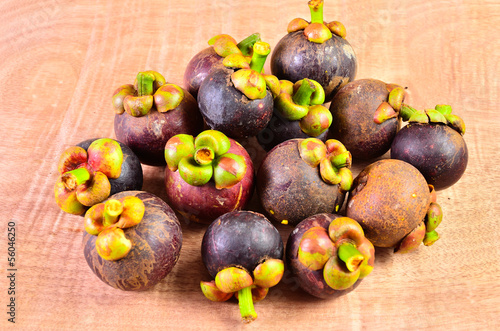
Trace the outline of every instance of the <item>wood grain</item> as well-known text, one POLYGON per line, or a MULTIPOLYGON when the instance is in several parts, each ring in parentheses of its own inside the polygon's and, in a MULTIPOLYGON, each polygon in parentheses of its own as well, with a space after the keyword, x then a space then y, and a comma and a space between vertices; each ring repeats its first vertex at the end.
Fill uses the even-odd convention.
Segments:
MULTIPOLYGON (((308 17, 307 0, 250 1, 196 0, 174 1, 67 1, 61 0, 1 2, 0 69, 1 131, 0 150, 0 185, 2 189, 0 303, 4 312, 9 299, 7 292, 7 222, 11 220, 17 223, 16 326, 22 329, 288 329, 359 329, 380 330, 421 329, 500 329, 500 250, 498 245, 500 145, 498 138, 500 90, 498 75, 500 52, 497 27, 500 23, 500 2, 491 0, 420 0, 326 1, 325 19, 342 21, 347 29, 347 36, 358 57, 358 78, 375 78, 409 87, 410 103, 419 109, 441 103, 451 104, 468 125, 465 137, 470 152, 468 170, 456 185, 437 194, 446 216, 440 228, 441 240, 431 247, 422 247, 412 254, 397 256, 386 250, 377 250, 375 270, 356 290, 335 300, 319 300, 306 295, 288 274, 256 308, 259 318, 250 325, 241 325, 236 302, 213 303, 204 298, 199 288, 199 281, 209 277, 202 264, 199 249, 205 226, 183 223, 184 243, 179 262, 168 277, 152 290, 139 293, 121 292, 101 283, 86 265, 82 245, 82 219, 62 213, 53 201, 53 184, 57 176, 55 160, 66 147, 92 137, 114 137, 110 97, 115 88, 131 81, 139 70, 153 69, 163 73, 169 82, 181 84, 184 68, 192 56, 207 45, 207 40, 216 34, 227 33, 239 40, 256 31, 273 47, 285 33, 288 22, 295 17, 308 17)), ((145 166, 145 189, 164 198, 163 169, 145 166)), ((292 229, 280 225, 281 235, 285 240, 292 229)), ((0 328, 11 326, 3 312, 0 328)), ((359 172, 365 164, 355 164, 354 173, 359 172)), ((259 209, 254 200, 251 208, 259 209)))

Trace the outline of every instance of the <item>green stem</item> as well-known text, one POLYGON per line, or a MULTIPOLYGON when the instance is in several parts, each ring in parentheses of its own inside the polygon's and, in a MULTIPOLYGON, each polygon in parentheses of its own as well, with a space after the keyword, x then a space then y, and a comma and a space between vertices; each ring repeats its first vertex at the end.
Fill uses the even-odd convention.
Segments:
POLYGON ((293 102, 299 105, 306 106, 310 105, 311 99, 312 94, 315 92, 315 85, 312 83, 306 78, 307 79, 303 79, 302 83, 298 90, 295 93, 292 98, 293 102))
POLYGON ((254 309, 253 301, 252 296, 251 286, 248 286, 238 291, 238 296, 240 311, 242 317, 245 322, 248 323, 256 319, 257 315, 254 309))
POLYGON ((311 0, 310 2, 309 0, 309 5, 311 16, 311 23, 318 23, 323 24, 323 5, 324 1, 322 0, 311 0))
POLYGON ((123 205, 119 200, 113 199, 109 199, 111 200, 106 201, 103 213, 104 219, 102 224, 106 227, 116 223, 119 217, 123 211, 123 205))
POLYGON ((67 190, 74 190, 79 185, 84 183, 90 179, 91 175, 89 171, 85 168, 78 168, 67 172, 63 174, 62 178, 61 178, 67 190))
POLYGON ((152 95, 154 91, 153 84, 155 80, 155 78, 153 74, 149 73, 139 72, 137 76, 137 90, 138 96, 151 95, 152 95))
POLYGON ((267 57, 270 52, 270 46, 268 43, 259 41, 254 44, 252 58, 250 64, 250 68, 260 73, 262 72, 267 57))
POLYGON ((352 272, 356 270, 363 261, 364 257, 359 251, 354 244, 348 242, 344 242, 339 246, 338 251, 338 256, 341 260, 345 262, 348 270, 352 272))
POLYGON ((261 40, 260 35, 259 33, 255 33, 240 41, 237 45, 237 46, 240 50, 244 56, 248 56, 252 55, 253 47, 255 43, 261 40))
POLYGON ((211 164, 215 157, 215 153, 214 153, 213 149, 207 146, 203 146, 201 147, 200 147, 195 151, 194 158, 197 163, 201 165, 206 165, 211 164))

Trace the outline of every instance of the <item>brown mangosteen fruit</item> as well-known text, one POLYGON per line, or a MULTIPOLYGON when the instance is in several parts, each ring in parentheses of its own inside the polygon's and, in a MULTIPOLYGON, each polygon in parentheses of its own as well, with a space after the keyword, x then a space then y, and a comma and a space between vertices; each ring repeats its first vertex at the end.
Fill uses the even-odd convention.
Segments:
POLYGON ((363 229, 355 220, 335 214, 322 213, 311 216, 300 222, 289 235, 286 248, 286 262, 289 269, 297 279, 302 289, 314 296, 321 298, 337 297, 348 293, 357 287, 363 278, 370 274, 374 266, 375 253, 374 246, 364 235, 363 229))
POLYGON ((128 191, 118 193, 103 203, 98 204, 89 209, 85 216, 85 232, 83 237, 84 255, 89 266, 96 276, 105 283, 115 288, 128 291, 135 291, 146 290, 154 286, 166 277, 178 261, 182 244, 182 231, 178 220, 173 210, 162 200, 153 194, 142 191, 128 191))
POLYGON ((256 136, 270 121, 273 111, 273 93, 279 92, 279 81, 275 76, 262 74, 265 61, 270 51, 270 45, 264 42, 256 42, 253 47, 253 52, 250 64, 243 54, 235 53, 228 56, 222 61, 225 67, 214 71, 203 81, 198 92, 197 100, 200 111, 208 127, 221 132, 234 139, 256 136))
POLYGON ((279 41, 274 50, 271 59, 271 73, 281 79, 288 80, 294 82, 307 78, 315 80, 324 88, 326 96, 325 101, 329 102, 338 91, 347 83, 354 80, 357 69, 357 60, 353 49, 346 39, 346 30, 343 24, 335 20, 326 24, 323 20, 323 0, 312 0, 308 3, 312 17, 310 22, 300 18, 296 18, 290 22, 287 29, 288 33, 279 41))
POLYGON ((398 132, 391 145, 391 158, 408 162, 417 168, 423 175, 429 184, 437 190, 443 190, 455 184, 462 176, 466 169, 468 161, 468 150, 463 135, 465 131, 465 124, 461 118, 451 113, 451 107, 447 105, 438 105, 433 109, 428 109, 423 112, 403 104, 402 117, 410 123, 405 126, 398 132))
POLYGON ((207 44, 211 45, 198 53, 188 62, 183 78, 184 86, 191 95, 196 98, 201 84, 210 73, 217 69, 220 69, 224 67, 223 63, 224 58, 233 53, 240 53, 246 56, 251 56, 255 42, 260 41, 260 33, 254 33, 238 43, 229 35, 218 35, 210 39, 207 44))
POLYGON ((391 159, 383 159, 369 165, 361 171, 354 181, 348 197, 346 208, 346 216, 354 219, 361 225, 367 238, 377 247, 391 247, 402 253, 411 251, 419 246, 423 242, 430 246, 435 240, 429 240, 437 235, 435 229, 442 219, 442 212, 440 207, 435 201, 435 195, 432 186, 428 185, 421 173, 412 165, 403 161, 391 159))
POLYGON ((350 189, 352 182, 352 174, 350 170, 351 162, 351 155, 339 141, 333 140, 328 140, 324 143, 315 137, 305 139, 292 139, 279 144, 267 153, 258 171, 256 185, 260 203, 268 215, 273 221, 294 226, 304 219, 315 214, 338 212, 343 204, 346 192, 350 189))
POLYGON ((167 164, 165 171, 165 184, 168 204, 182 215, 186 221, 190 220, 201 223, 209 224, 218 217, 230 211, 242 209, 247 205, 253 193, 254 183, 254 169, 252 161, 247 151, 239 143, 216 130, 205 130, 196 137, 183 134, 172 137, 165 146, 165 156, 167 164))
POLYGON ((196 135, 203 130, 203 120, 198 108, 196 100, 189 92, 174 84, 167 83, 162 75, 154 71, 145 71, 138 74, 134 85, 129 84, 121 86, 113 94, 113 104, 115 112, 114 129, 116 137, 133 150, 143 164, 158 166, 165 165, 164 152, 164 147, 167 141, 174 135, 183 133, 196 135))
POLYGON ((122 143, 110 138, 88 139, 74 146, 68 147, 61 155, 58 162, 58 168, 59 176, 54 187, 55 199, 58 205, 64 212, 77 215, 83 215, 88 208, 107 199, 110 195, 127 190, 141 190, 143 183, 143 175, 141 163, 132 150, 122 143))
POLYGON ((341 141, 352 154, 353 158, 367 160, 381 156, 389 150, 392 142, 399 128, 398 113, 401 107, 405 93, 402 87, 392 84, 387 84, 377 79, 361 79, 349 83, 340 90, 333 99, 330 105, 333 121, 329 131, 329 138, 333 138, 341 141))

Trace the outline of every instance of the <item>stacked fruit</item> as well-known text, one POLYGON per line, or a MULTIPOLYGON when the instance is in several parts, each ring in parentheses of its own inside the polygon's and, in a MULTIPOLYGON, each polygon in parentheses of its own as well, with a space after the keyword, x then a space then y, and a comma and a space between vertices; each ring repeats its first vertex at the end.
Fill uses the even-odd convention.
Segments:
POLYGON ((120 86, 113 95, 116 139, 94 139, 69 148, 61 156, 58 166, 60 174, 55 186, 56 201, 63 211, 85 216, 84 252, 89 265, 99 278, 110 285, 125 290, 142 290, 154 286, 168 274, 178 260, 182 242, 182 232, 179 219, 209 224, 202 243, 202 259, 213 281, 201 281, 202 292, 212 301, 226 301, 234 295, 238 298, 243 319, 248 322, 256 318, 252 302, 264 299, 270 287, 279 283, 286 267, 294 274, 305 291, 320 298, 342 295, 356 288, 374 268, 375 246, 393 248, 396 253, 410 253, 422 244, 431 246, 439 237, 436 229, 444 216, 436 199, 436 190, 445 189, 458 181, 466 169, 468 153, 463 136, 465 129, 463 121, 445 104, 421 111, 404 103, 405 89, 398 85, 371 79, 354 80, 357 66, 354 51, 347 41, 345 27, 338 21, 327 23, 323 20, 323 0, 310 0, 311 22, 297 18, 290 22, 287 35, 278 42, 271 56, 271 74, 265 74, 262 68, 272 48, 255 33, 238 43, 231 36, 220 34, 211 39, 208 47, 192 58, 184 74, 185 88, 167 82, 159 72, 140 71, 134 83, 120 86), (142 190, 141 163, 165 167, 166 201, 142 190), (252 138, 262 146, 263 162, 257 168, 244 146, 252 138), (286 252, 278 231, 272 222, 293 227, 286 244, 286 252), (350 168, 358 160, 374 161, 354 178, 350 168), (244 211, 255 191, 260 207, 255 211, 244 211), (390 150, 390 158, 379 158, 390 150), (328 109, 322 104, 332 101, 328 109), (409 123, 401 129, 402 120, 409 123))

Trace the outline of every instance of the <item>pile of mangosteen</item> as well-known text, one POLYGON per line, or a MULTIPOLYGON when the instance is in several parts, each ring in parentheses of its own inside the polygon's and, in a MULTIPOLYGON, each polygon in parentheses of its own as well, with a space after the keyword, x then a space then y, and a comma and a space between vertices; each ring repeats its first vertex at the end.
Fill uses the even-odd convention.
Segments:
POLYGON ((257 317, 252 303, 264 299, 271 287, 278 285, 286 269, 293 273, 304 291, 321 299, 348 294, 375 268, 375 247, 391 248, 396 253, 410 253, 423 244, 428 246, 440 239, 436 229, 444 216, 435 192, 450 187, 460 179, 467 166, 468 153, 464 138, 465 124, 447 105, 438 105, 431 109, 418 110, 405 103, 405 87, 375 79, 356 79, 357 60, 354 51, 346 39, 346 28, 338 21, 324 22, 322 0, 310 0, 311 20, 296 18, 289 23, 286 34, 273 49, 256 32, 239 42, 229 35, 221 34, 209 40, 208 45, 189 61, 183 79, 184 88, 168 81, 159 73, 151 70, 139 72, 134 82, 117 87, 110 101, 114 111, 115 139, 103 138, 86 140, 68 148, 62 153, 57 165, 59 174, 54 187, 55 200, 63 212, 82 216, 84 255, 91 270, 106 284, 124 290, 146 290, 161 282, 178 262, 182 245, 182 225, 192 221, 206 225, 206 232, 200 243, 200 262, 206 266, 210 280, 200 279, 200 292, 213 302, 237 298, 243 320, 248 323, 257 317), (164 168, 165 193, 162 197, 143 191, 142 164, 164 168), (360 159, 370 164, 354 176, 350 167, 360 159), (253 140, 260 149, 261 158, 250 154, 245 147, 253 140), (264 62, 271 53, 271 73, 264 73, 264 62), (278 228, 282 231, 290 230, 284 244, 278 228))

